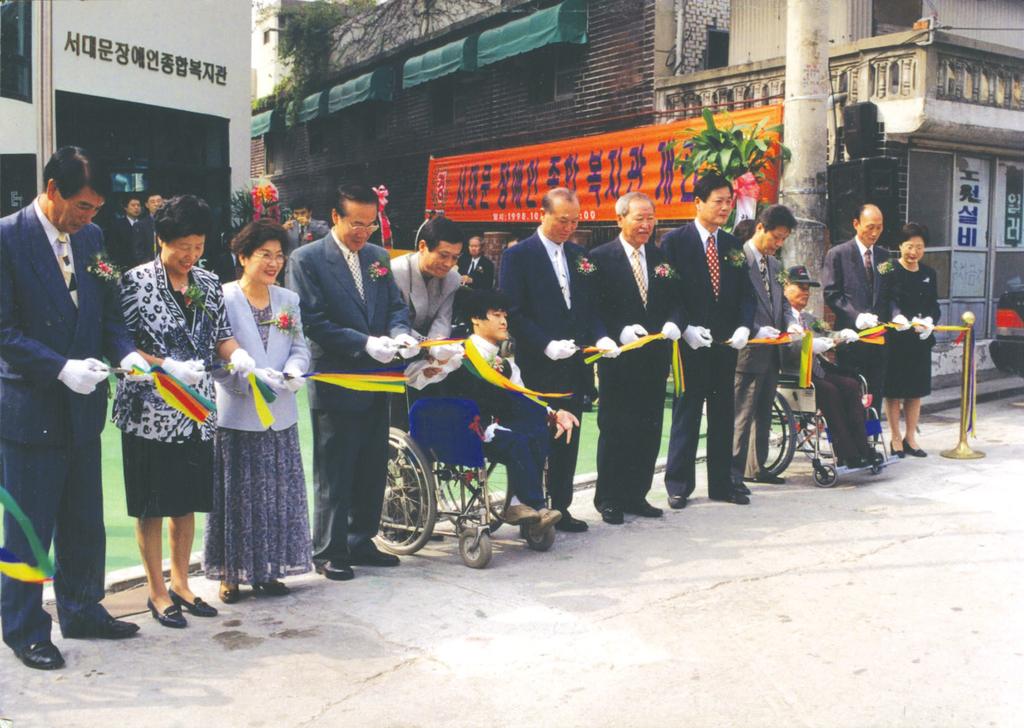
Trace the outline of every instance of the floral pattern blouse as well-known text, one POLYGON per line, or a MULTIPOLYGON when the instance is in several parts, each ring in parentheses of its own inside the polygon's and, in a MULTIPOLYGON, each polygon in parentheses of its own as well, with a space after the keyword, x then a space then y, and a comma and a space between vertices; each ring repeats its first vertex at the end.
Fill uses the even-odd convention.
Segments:
MULTIPOLYGON (((211 369, 221 363, 216 353, 217 344, 234 336, 226 314, 220 280, 213 274, 198 267, 190 271, 188 284, 197 286, 202 293, 202 300, 192 301, 183 309, 184 298, 172 290, 164 267, 158 258, 134 268, 123 275, 120 288, 122 308, 126 323, 139 350, 156 357, 180 360, 200 359, 211 369)), ((167 442, 182 442, 188 440, 198 427, 201 440, 212 439, 217 425, 214 414, 201 426, 174 409, 162 399, 151 381, 137 382, 122 380, 119 384, 113 410, 113 422, 122 431, 139 437, 167 442)), ((194 389, 211 401, 215 399, 213 377, 208 372, 194 389)))

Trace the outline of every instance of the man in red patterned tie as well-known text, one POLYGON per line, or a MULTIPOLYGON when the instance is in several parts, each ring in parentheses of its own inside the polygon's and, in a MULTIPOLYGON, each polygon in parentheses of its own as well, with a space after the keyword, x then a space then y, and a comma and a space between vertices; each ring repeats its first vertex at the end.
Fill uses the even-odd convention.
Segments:
POLYGON ((733 482, 731 464, 734 424, 734 381, 738 351, 746 346, 753 325, 755 297, 740 241, 720 228, 728 219, 733 203, 733 188, 727 179, 713 172, 699 179, 694 187, 696 218, 693 223, 670 232, 663 238, 662 247, 667 261, 681 276, 679 290, 681 315, 687 323, 682 335, 686 345, 682 347, 686 390, 674 403, 668 459, 665 478, 670 508, 684 508, 696 485, 696 458, 704 407, 706 402, 708 421, 706 445, 708 492, 711 499, 737 504, 749 504, 748 492, 741 482, 733 482))

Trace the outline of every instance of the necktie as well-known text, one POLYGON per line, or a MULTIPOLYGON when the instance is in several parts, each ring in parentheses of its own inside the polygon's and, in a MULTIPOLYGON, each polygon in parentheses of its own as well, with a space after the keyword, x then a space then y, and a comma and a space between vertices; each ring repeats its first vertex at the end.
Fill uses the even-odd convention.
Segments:
POLYGON ((772 300, 770 282, 768 276, 766 257, 762 255, 759 262, 759 269, 769 302, 770 304, 772 300))
POLYGON ((708 237, 706 254, 708 267, 714 295, 716 299, 720 296, 720 268, 715 235, 712 234, 708 237))
POLYGON ((476 268, 477 264, 477 260, 473 259, 469 268, 467 275, 472 275, 476 268))
POLYGON ((864 263, 868 286, 869 296, 873 297, 873 262, 872 249, 867 247, 864 254, 864 263))
POLYGON ((571 301, 569 289, 569 281, 567 276, 565 264, 563 263, 561 246, 555 249, 554 265, 560 288, 567 308, 571 308, 571 301))
POLYGON ((365 295, 361 270, 358 257, 358 253, 346 250, 345 255, 349 268, 351 272, 358 292, 361 299, 365 302, 365 295))
POLYGON ((59 233, 57 240, 58 242, 58 261, 60 265, 65 283, 68 287, 71 298, 75 306, 78 307, 77 281, 76 283, 74 270, 70 255, 70 240, 67 233, 59 233))
POLYGON ((632 253, 632 265, 633 275, 637 284, 643 305, 646 308, 648 300, 648 286, 645 274, 642 267, 639 250, 635 248, 632 253))

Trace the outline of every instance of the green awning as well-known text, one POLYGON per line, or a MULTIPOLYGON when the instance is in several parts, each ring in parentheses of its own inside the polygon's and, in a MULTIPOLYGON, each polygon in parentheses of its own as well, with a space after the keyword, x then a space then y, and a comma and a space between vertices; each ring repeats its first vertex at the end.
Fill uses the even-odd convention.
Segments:
POLYGON ((587 42, 587 0, 566 0, 558 5, 535 12, 528 16, 484 32, 479 36, 477 62, 480 67, 535 50, 550 44, 561 43, 583 44, 587 42))
POLYGON ((332 114, 342 109, 361 102, 374 100, 381 101, 391 101, 393 97, 394 75, 392 67, 382 67, 332 88, 328 93, 328 113, 332 114))
POLYGON ((328 92, 318 92, 305 97, 299 105, 296 118, 297 123, 306 123, 313 120, 327 115, 327 110, 328 92))
POLYGON ((272 109, 252 116, 251 121, 251 137, 258 137, 273 131, 280 131, 284 126, 284 112, 276 109, 272 109))
POLYGON ((475 71, 477 67, 477 36, 472 36, 448 44, 407 60, 403 67, 403 88, 408 88, 460 71, 475 71))

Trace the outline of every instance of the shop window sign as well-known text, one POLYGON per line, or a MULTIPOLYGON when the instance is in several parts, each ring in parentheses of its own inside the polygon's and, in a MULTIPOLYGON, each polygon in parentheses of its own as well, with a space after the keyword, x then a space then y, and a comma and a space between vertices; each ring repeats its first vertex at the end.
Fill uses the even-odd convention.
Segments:
POLYGON ((1021 247, 1024 242, 1024 196, 1024 167, 1011 164, 1000 164, 1000 170, 1003 174, 1004 195, 1003 200, 1004 206, 1003 245, 1009 247, 1021 247))
POLYGON ((988 160, 958 155, 955 167, 956 181, 953 187, 953 239, 957 248, 974 248, 985 247, 987 223, 988 189, 988 160))
POLYGON ((217 85, 226 86, 227 70, 225 66, 193 58, 95 36, 68 31, 63 50, 79 57, 84 56, 107 63, 116 63, 122 66, 135 66, 140 69, 183 78, 191 77, 217 85))

